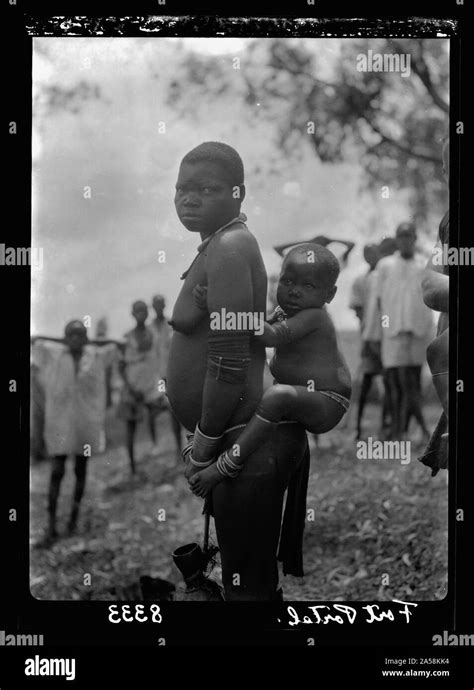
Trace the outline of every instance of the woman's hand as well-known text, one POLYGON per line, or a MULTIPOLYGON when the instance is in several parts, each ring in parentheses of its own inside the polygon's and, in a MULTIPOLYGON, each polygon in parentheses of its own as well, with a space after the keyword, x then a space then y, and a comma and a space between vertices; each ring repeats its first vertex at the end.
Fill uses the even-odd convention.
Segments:
POLYGON ((206 286, 198 285, 195 286, 192 292, 194 303, 202 310, 207 311, 208 307, 207 306, 207 294, 208 290, 206 286))

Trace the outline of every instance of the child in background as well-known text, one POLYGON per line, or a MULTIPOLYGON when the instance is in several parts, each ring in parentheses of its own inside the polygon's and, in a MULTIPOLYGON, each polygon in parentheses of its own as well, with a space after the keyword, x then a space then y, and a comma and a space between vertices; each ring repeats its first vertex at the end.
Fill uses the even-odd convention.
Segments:
MULTIPOLYGON (((291 250, 284 259, 277 294, 279 307, 264 327, 263 335, 254 335, 268 347, 276 347, 270 367, 277 384, 265 391, 258 409, 233 446, 191 477, 189 481, 191 488, 196 495, 204 497, 225 477, 235 477, 253 450, 261 444, 271 430, 271 425, 283 420, 299 422, 311 433, 322 434, 334 428, 348 409, 351 390, 350 374, 343 356, 338 347, 335 329, 324 305, 332 301, 337 289, 335 284, 340 270, 336 257, 327 249, 317 244, 301 244, 291 250)), ((205 307, 205 288, 198 286, 194 293, 198 306, 205 307)))
POLYGON ((144 301, 138 300, 132 304, 132 315, 136 322, 136 327, 125 334, 125 349, 123 359, 120 366, 120 370, 125 383, 117 415, 126 421, 127 429, 127 445, 132 475, 136 472, 134 446, 137 422, 143 418, 144 409, 146 411, 149 430, 153 445, 152 450, 153 454, 157 453, 155 421, 157 414, 157 410, 161 409, 164 392, 164 378, 159 369, 159 360, 155 340, 156 336, 154 330, 146 324, 148 316, 148 307, 144 301))
MULTIPOLYGON (((165 308, 165 298, 161 295, 155 295, 152 299, 152 305, 156 315, 149 326, 154 330, 156 351, 159 359, 159 370, 165 381, 167 371, 169 351, 172 333, 172 329, 164 312, 165 308)), ((170 407, 167 398, 163 396, 163 409, 169 411, 173 433, 175 438, 178 452, 178 460, 181 461, 181 426, 170 407)), ((156 415, 161 411, 158 409, 156 415)))

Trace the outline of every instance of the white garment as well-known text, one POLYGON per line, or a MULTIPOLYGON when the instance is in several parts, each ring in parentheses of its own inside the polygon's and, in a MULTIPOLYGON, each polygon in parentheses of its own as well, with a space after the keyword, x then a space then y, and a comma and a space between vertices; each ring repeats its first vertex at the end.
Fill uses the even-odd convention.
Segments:
POLYGON ((136 336, 134 328, 125 334, 126 345, 124 355, 124 359, 126 366, 126 373, 127 379, 130 385, 134 390, 143 394, 144 402, 150 404, 156 402, 165 395, 162 389, 164 375, 163 375, 160 369, 159 346, 157 333, 155 329, 145 325, 146 333, 143 335, 149 339, 146 349, 141 350, 141 345, 136 336))
POLYGON ((376 281, 376 274, 375 270, 369 270, 369 271, 358 276, 354 281, 351 292, 351 298, 349 306, 353 309, 358 308, 362 309, 361 332, 363 330, 367 315, 372 292, 376 281))
POLYGON ((150 327, 153 329, 155 336, 155 348, 159 363, 158 367, 160 374, 163 378, 166 378, 167 367, 172 333, 172 329, 165 316, 162 321, 158 323, 155 318, 151 323, 150 327))
POLYGON ((404 332, 410 332, 419 337, 428 337, 433 331, 433 312, 424 304, 421 286, 422 276, 426 262, 420 257, 415 255, 412 259, 405 259, 398 253, 380 260, 375 270, 373 288, 370 295, 363 333, 363 340, 380 340, 384 337, 392 337, 404 332))
POLYGON ((45 395, 45 419, 44 434, 47 451, 49 455, 64 455, 103 452, 105 445, 104 425, 106 406, 106 370, 118 355, 115 345, 100 346, 85 345, 76 374, 73 358, 68 347, 59 343, 37 341, 32 347, 32 366, 36 368, 45 395))

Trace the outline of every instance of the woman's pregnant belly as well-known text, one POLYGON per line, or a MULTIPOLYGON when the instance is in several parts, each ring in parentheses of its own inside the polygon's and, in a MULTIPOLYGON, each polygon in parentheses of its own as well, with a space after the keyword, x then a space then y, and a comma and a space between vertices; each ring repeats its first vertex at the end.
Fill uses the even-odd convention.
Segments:
POLYGON ((207 366, 207 355, 208 347, 207 336, 208 330, 206 324, 205 328, 196 330, 192 335, 185 335, 175 331, 173 335, 169 355, 167 373, 167 392, 169 400, 175 414, 182 425, 190 431, 194 431, 195 426, 201 416, 202 397, 207 366))
MULTIPOLYGON (((182 425, 190 431, 194 431, 195 425, 201 419, 202 405, 202 399, 207 367, 208 345, 208 327, 205 323, 202 329, 198 329, 191 335, 185 335, 178 332, 173 333, 168 363, 167 378, 167 392, 169 400, 175 414, 182 425)), ((263 347, 255 341, 251 345, 251 353, 246 385, 238 405, 228 424, 229 427, 249 420, 256 408, 262 396, 263 368, 265 351, 263 347)))

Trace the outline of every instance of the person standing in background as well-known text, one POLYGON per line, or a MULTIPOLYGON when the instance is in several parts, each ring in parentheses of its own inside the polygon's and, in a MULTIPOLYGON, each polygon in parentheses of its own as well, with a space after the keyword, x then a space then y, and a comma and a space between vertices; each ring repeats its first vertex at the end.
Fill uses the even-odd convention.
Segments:
MULTIPOLYGON (((107 394, 106 407, 109 408, 112 406, 112 380, 117 377, 118 372, 113 370, 113 364, 117 365, 119 361, 115 361, 107 370, 106 375, 107 394)), ((102 341, 107 340, 108 332, 108 323, 106 317, 102 316, 97 320, 95 338, 98 341, 102 341)))
POLYGON ((434 325, 431 311, 424 304, 421 285, 424 268, 424 261, 415 254, 416 230, 413 224, 405 222, 399 225, 396 232, 397 252, 393 255, 380 260, 377 266, 373 292, 368 309, 367 320, 364 326, 363 338, 381 350, 381 358, 389 385, 391 424, 390 438, 400 440, 407 430, 407 425, 410 414, 415 417, 422 431, 424 441, 429 437, 421 407, 420 370, 426 359, 426 347, 431 337, 434 325))
POLYGON ((56 513, 61 484, 65 471, 66 460, 69 455, 75 455, 75 472, 76 480, 68 528, 69 534, 75 531, 81 502, 85 488, 88 458, 105 450, 105 438, 104 427, 106 403, 106 370, 117 356, 116 345, 105 343, 101 347, 89 342, 85 325, 79 320, 73 320, 66 325, 64 338, 50 343, 38 336, 32 338, 32 368, 40 378, 43 385, 45 410, 44 425, 44 435, 47 451, 52 463, 48 498, 48 527, 42 545, 47 546, 57 538, 56 513))
MULTIPOLYGON (((172 329, 164 312, 166 304, 165 299, 162 295, 156 294, 152 300, 152 305, 156 315, 151 324, 155 337, 154 341, 159 362, 159 370, 160 374, 166 385, 166 376, 169 352, 172 333, 172 329)), ((181 437, 181 426, 167 402, 167 398, 163 398, 163 404, 170 413, 172 427, 177 447, 179 461, 182 446, 181 437)), ((161 410, 157 409, 154 413, 156 417, 161 410)))
MULTIPOLYGON (((367 271, 357 277, 353 284, 350 304, 350 308, 354 310, 360 322, 361 331, 362 335, 371 293, 373 289, 375 273, 375 268, 380 258, 379 246, 375 244, 365 244, 363 251, 364 258, 369 267, 367 271)), ((363 414, 367 398, 371 388, 374 377, 383 373, 382 365, 379 353, 374 352, 367 342, 362 339, 361 352, 360 374, 361 378, 357 412, 356 439, 360 439, 362 430, 361 426, 363 414)), ((383 430, 386 407, 384 398, 382 409, 381 427, 383 430)))
POLYGON ((145 302, 137 299, 132 306, 132 315, 136 322, 136 326, 125 334, 125 348, 123 358, 120 365, 120 371, 125 384, 122 390, 122 397, 118 410, 118 416, 126 421, 127 437, 127 447, 132 475, 135 474, 135 452, 134 445, 137 423, 142 420, 145 410, 152 443, 151 454, 157 454, 157 442, 155 424, 156 415, 161 407, 164 394, 163 378, 160 372, 155 342, 155 331, 146 324, 148 316, 148 308, 145 302))

